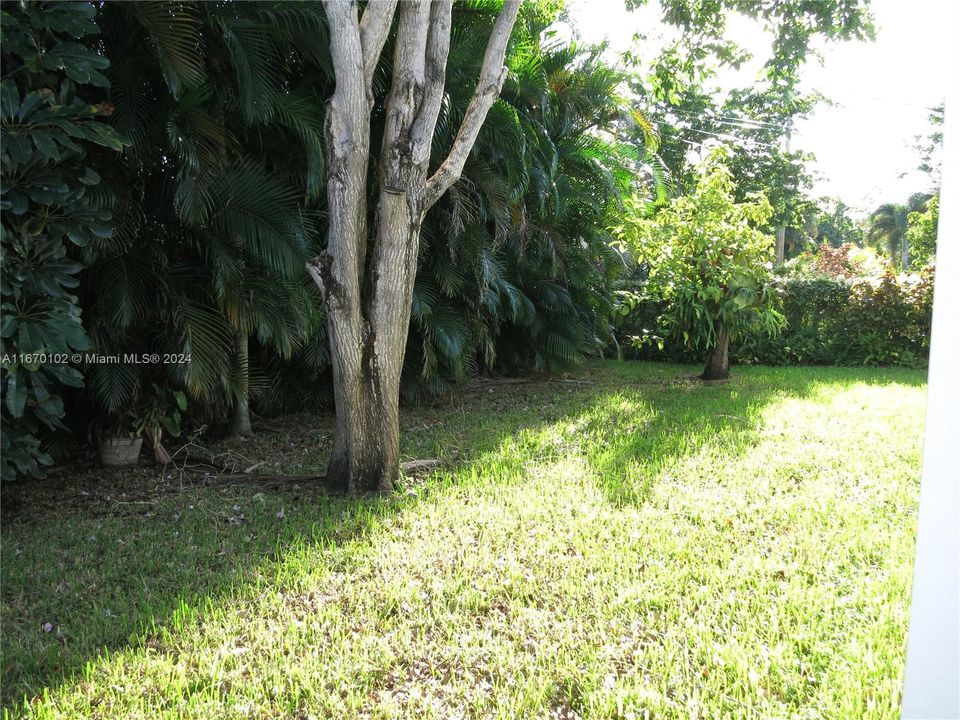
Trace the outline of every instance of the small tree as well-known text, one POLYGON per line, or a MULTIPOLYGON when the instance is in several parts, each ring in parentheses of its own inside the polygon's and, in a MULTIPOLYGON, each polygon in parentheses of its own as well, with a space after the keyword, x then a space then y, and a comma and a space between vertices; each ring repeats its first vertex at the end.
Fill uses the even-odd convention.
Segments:
POLYGON ((770 219, 773 210, 763 194, 750 195, 743 203, 734 203, 734 181, 724 162, 726 151, 719 147, 698 167, 696 186, 691 194, 679 197, 650 217, 641 212, 629 213, 625 225, 615 230, 621 242, 633 250, 647 273, 643 291, 644 297, 664 306, 657 323, 667 335, 682 339, 686 345, 709 350, 702 380, 724 379, 729 375, 729 342, 746 329, 760 327, 772 335, 782 327, 783 317, 776 309, 776 298, 770 284, 775 239, 757 229, 770 219))

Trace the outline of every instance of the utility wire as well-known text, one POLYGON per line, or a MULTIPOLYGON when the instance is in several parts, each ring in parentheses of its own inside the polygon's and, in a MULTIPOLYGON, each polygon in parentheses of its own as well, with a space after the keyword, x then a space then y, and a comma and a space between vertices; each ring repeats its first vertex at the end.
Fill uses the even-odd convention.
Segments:
POLYGON ((762 129, 783 130, 785 126, 776 124, 750 120, 724 115, 713 115, 701 117, 695 117, 682 113, 671 110, 671 113, 690 122, 705 121, 734 126, 739 126, 749 129, 764 130, 762 129))
POLYGON ((705 135, 709 137, 715 137, 722 140, 737 141, 741 143, 751 143, 758 146, 775 148, 779 147, 775 144, 756 141, 751 139, 738 137, 739 136, 723 133, 713 133, 706 131, 693 128, 687 128, 687 130, 705 135))
POLYGON ((781 130, 785 129, 784 126, 767 125, 762 127, 739 122, 721 120, 710 118, 710 121, 717 124, 737 127, 741 127, 747 129, 751 129, 762 130, 766 129, 775 130, 781 130))

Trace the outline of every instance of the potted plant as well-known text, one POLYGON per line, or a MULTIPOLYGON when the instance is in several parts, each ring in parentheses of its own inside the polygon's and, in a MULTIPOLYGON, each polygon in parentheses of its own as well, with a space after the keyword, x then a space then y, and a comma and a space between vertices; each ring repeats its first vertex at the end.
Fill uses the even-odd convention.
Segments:
POLYGON ((110 429, 98 432, 98 452, 100 460, 103 465, 112 467, 134 465, 137 461, 142 445, 143 439, 141 435, 133 429, 128 417, 116 420, 112 423, 110 429))
POLYGON ((124 466, 136 463, 143 443, 144 435, 148 439, 156 462, 167 463, 171 458, 161 443, 164 431, 172 437, 179 437, 180 431, 181 413, 188 407, 184 392, 162 388, 152 383, 150 390, 136 407, 115 417, 110 429, 100 434, 98 446, 101 462, 108 466, 124 466))

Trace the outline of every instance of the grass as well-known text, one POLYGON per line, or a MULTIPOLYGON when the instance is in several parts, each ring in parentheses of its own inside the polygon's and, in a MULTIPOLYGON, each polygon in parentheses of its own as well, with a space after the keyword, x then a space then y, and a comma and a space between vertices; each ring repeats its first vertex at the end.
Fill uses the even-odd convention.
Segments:
MULTIPOLYGON (((921 371, 814 368, 738 368, 729 384, 705 386, 672 380, 688 369, 666 364, 593 364, 569 380, 496 387, 464 395, 441 407, 411 409, 403 415, 405 455, 442 458, 443 469, 385 499, 330 497, 311 487, 206 486, 144 469, 121 475, 99 470, 60 479, 55 486, 6 491, 2 551, 2 699, 8 716, 162 718, 896 718, 898 713, 910 583, 925 387, 921 371)), ((228 446, 240 462, 269 460, 263 468, 302 472, 321 467, 329 441, 330 418, 303 416, 277 431, 228 446)))

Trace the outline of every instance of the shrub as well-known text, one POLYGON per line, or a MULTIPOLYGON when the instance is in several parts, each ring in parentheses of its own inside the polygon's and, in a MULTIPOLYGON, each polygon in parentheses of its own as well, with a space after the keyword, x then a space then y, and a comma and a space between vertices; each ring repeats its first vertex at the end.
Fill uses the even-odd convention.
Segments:
POLYGON ((113 130, 95 119, 112 111, 107 103, 91 103, 91 95, 108 83, 100 71, 108 65, 107 60, 76 41, 97 32, 94 6, 88 3, 10 4, 3 9, 3 79, 0 83, 0 122, 4 134, 0 204, 3 213, 1 237, 3 284, 0 294, 2 367, 0 381, 3 390, 0 477, 6 481, 20 476, 39 477, 52 459, 42 446, 42 433, 61 427, 65 407, 59 394, 64 386, 82 386, 81 373, 68 364, 75 353, 89 348, 75 294, 81 265, 70 258, 68 250, 110 235, 110 215, 91 200, 90 188, 100 183, 98 174, 88 166, 86 149, 92 144, 120 150, 123 143, 113 130))
MULTIPOLYGON (((917 275, 897 277, 890 272, 880 277, 853 279, 818 277, 778 278, 777 289, 786 325, 780 335, 772 338, 763 333, 745 333, 731 349, 732 360, 746 364, 791 365, 800 364, 829 365, 888 365, 923 366, 929 353, 933 287, 933 274, 929 270, 917 275)), ((652 303, 642 303, 623 314, 618 325, 618 335, 621 339, 656 331, 656 319, 662 310, 652 303)), ((654 347, 630 348, 624 352, 626 357, 690 363, 703 361, 701 356, 667 340, 661 351, 654 347)))
POLYGON ((842 339, 852 361, 866 364, 925 365, 929 354, 933 289, 933 272, 926 272, 918 276, 899 279, 890 272, 879 279, 864 279, 851 284, 842 339))
POLYGON ((850 283, 842 278, 821 277, 810 278, 780 278, 777 283, 777 292, 781 300, 781 311, 787 322, 780 336, 772 339, 756 334, 746 336, 733 350, 733 357, 740 362, 781 365, 802 364, 848 364, 837 359, 837 323, 845 314, 850 293, 850 283))
POLYGON ((846 278, 852 277, 857 273, 857 269, 851 261, 850 252, 854 246, 849 243, 845 243, 835 248, 827 243, 821 243, 814 259, 814 267, 819 274, 833 277, 846 278))

